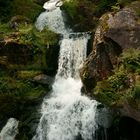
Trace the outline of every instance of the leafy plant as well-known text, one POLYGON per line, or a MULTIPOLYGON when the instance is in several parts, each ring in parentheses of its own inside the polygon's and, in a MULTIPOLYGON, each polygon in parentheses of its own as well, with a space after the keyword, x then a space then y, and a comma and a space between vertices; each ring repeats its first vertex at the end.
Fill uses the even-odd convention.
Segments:
POLYGON ((119 3, 115 3, 117 4, 111 6, 111 9, 115 12, 119 10, 120 10, 120 6, 119 3))
POLYGON ((136 72, 140 70, 140 50, 134 49, 128 49, 127 51, 123 52, 121 59, 122 59, 122 62, 128 71, 132 72, 136 72))
POLYGON ((124 71, 118 70, 120 71, 115 72, 115 74, 109 77, 108 80, 108 81, 113 89, 113 90, 118 91, 128 87, 127 83, 128 79, 127 75, 124 71))

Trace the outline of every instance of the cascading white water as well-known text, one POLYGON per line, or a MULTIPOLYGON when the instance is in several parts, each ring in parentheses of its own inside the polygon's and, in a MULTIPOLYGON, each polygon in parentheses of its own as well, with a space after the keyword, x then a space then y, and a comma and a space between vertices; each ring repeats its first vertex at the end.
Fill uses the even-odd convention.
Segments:
POLYGON ((3 128, 0 133, 0 140, 14 140, 16 135, 18 132, 18 124, 19 122, 15 119, 14 118, 10 118, 7 122, 5 126, 3 128))
POLYGON ((37 19, 36 24, 35 24, 38 30, 42 31, 44 28, 45 27, 49 27, 49 29, 57 33, 66 34, 69 32, 71 32, 71 30, 70 29, 66 29, 65 25, 64 20, 63 14, 59 7, 58 7, 52 11, 48 12, 49 11, 42 12, 37 19))
POLYGON ((95 140, 94 135, 95 137, 95 131, 97 130, 98 126, 96 119, 98 116, 96 112, 98 103, 94 100, 91 100, 87 97, 81 95, 81 90, 82 84, 79 75, 79 69, 86 57, 86 53, 87 43, 90 36, 86 33, 71 33, 65 28, 65 24, 63 19, 62 12, 59 7, 49 12, 47 11, 41 14, 38 18, 36 23, 36 27, 41 31, 46 26, 53 31, 59 33, 63 34, 63 38, 60 43, 60 47, 59 60, 58 69, 53 86, 52 93, 50 98, 45 98, 43 102, 41 111, 42 115, 36 134, 33 138, 33 140, 77 140, 75 139, 84 140, 95 140))
POLYGON ((81 64, 82 64, 86 57, 86 49, 87 43, 89 36, 88 34, 84 34, 79 37, 78 38, 78 33, 76 38, 76 36, 71 38, 67 37, 63 38, 63 40, 61 42, 60 52, 61 54, 59 56, 59 66, 58 71, 56 77, 66 77, 64 78, 70 77, 79 78, 79 71, 78 73, 81 64))
POLYGON ((96 129, 97 129, 97 125, 95 119, 97 102, 88 98, 84 96, 81 96, 81 92, 80 92, 82 84, 80 79, 79 77, 79 73, 78 71, 80 66, 83 62, 86 57, 86 49, 88 38, 87 34, 85 34, 80 37, 68 38, 64 38, 61 43, 60 48, 59 63, 58 70, 55 81, 53 85, 52 97, 48 99, 44 99, 44 101, 42 107, 42 114, 36 136, 35 135, 34 140, 73 140, 80 135, 84 140, 92 140, 96 129))

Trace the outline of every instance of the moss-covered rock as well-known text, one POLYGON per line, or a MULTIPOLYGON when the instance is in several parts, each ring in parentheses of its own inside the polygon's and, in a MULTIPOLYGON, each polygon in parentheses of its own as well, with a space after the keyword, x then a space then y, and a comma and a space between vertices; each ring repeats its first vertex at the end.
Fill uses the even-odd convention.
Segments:
POLYGON ((117 69, 115 70, 113 75, 110 76, 105 80, 99 82, 98 81, 96 86, 92 92, 94 97, 99 101, 120 113, 119 115, 122 116, 127 116, 137 120, 138 121, 140 121, 139 116, 140 118, 140 111, 139 113, 140 105, 140 81, 140 76, 138 72, 137 71, 139 70, 139 66, 134 63, 131 63, 131 65, 132 69, 134 66, 135 70, 130 70, 129 64, 128 63, 127 65, 125 60, 127 60, 127 62, 132 62, 132 60, 139 62, 139 57, 140 51, 138 50, 129 50, 124 52, 123 52, 121 57, 120 60, 121 62, 117 69), (133 55, 136 54, 138 55, 133 55), (133 56, 135 57, 130 57, 133 56))
MULTIPOLYGON (((1 32, 0 39, 0 63, 3 67, 7 67, 7 69, 47 69, 50 62, 49 63, 48 59, 53 58, 47 52, 53 48, 53 50, 58 50, 55 54, 56 59, 59 50, 58 43, 59 36, 56 34, 46 29, 41 32, 37 31, 33 25, 29 23, 25 24, 26 18, 23 22, 11 21, 17 23, 16 29, 10 28, 12 27, 8 25, 10 24, 1 24, 0 27, 1 32)), ((53 71, 55 71, 57 67, 55 62, 55 68, 52 68, 53 71)))
POLYGON ((102 80, 106 78, 111 74, 112 74, 112 70, 119 64, 119 60, 118 56, 125 50, 129 48, 140 49, 139 45, 140 43, 140 38, 139 31, 140 25, 136 21, 140 18, 139 17, 136 12, 138 8, 133 8, 135 7, 139 7, 139 2, 135 3, 135 2, 128 6, 118 11, 113 12, 104 14, 100 19, 100 23, 97 28, 95 34, 93 45, 93 50, 87 59, 82 70, 81 71, 81 76, 83 81, 86 86, 86 83, 84 82, 85 72, 89 74, 89 79, 93 79, 96 80, 91 82, 95 83, 100 80, 102 80))
POLYGON ((44 96, 50 91, 52 82, 52 80, 49 84, 48 79, 42 79, 45 81, 34 81, 38 75, 42 75, 51 79, 49 76, 45 76, 45 74, 54 75, 56 71, 57 67, 57 59, 59 51, 59 46, 58 44, 59 36, 53 32, 47 29, 47 28, 40 32, 36 29, 32 23, 31 19, 20 15, 21 16, 15 16, 7 23, 1 23, 0 26, 0 111, 1 109, 0 118, 0 130, 8 119, 12 117, 19 119, 19 133, 16 139, 19 140, 31 139, 35 133, 40 116, 39 112, 37 111, 39 108, 44 96), (52 61, 54 62, 52 65, 52 61))
POLYGON ((0 129, 1 129, 8 119, 12 117, 17 118, 20 122, 19 129, 19 133, 20 137, 17 140, 24 139, 24 134, 30 140, 33 136, 35 132, 40 116, 40 115, 37 111, 42 101, 44 96, 50 91, 50 85, 44 85, 33 81, 33 77, 34 77, 40 73, 42 72, 38 71, 24 71, 17 72, 11 75, 11 74, 1 70, 0 75, 0 111, 1 109, 0 118, 0 129))
POLYGON ((91 92, 92 90, 96 85, 97 81, 99 81, 105 79, 114 72, 112 71, 115 64, 117 64, 117 58, 120 53, 121 53, 120 46, 111 40, 107 39, 107 41, 101 43, 96 46, 96 50, 91 53, 84 64, 84 67, 80 70, 80 74, 86 90, 87 92, 91 92))
POLYGON ((102 103, 108 106, 114 110, 114 112, 120 113, 119 116, 127 116, 135 119, 139 121, 140 115, 139 111, 140 107, 139 94, 139 76, 140 62, 139 58, 140 50, 140 39, 139 30, 140 26, 138 22, 139 19, 138 10, 140 7, 140 2, 133 2, 121 9, 121 7, 115 11, 104 14, 100 19, 100 22, 96 30, 93 45, 93 49, 91 53, 88 57, 81 71, 81 75, 85 90, 88 95, 92 96, 102 103))

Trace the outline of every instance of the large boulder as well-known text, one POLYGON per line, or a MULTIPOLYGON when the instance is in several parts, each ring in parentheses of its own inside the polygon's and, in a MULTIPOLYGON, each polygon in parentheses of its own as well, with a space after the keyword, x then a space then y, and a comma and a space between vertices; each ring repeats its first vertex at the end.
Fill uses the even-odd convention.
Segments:
POLYGON ((140 6, 140 2, 133 2, 132 4, 127 7, 124 8, 119 10, 119 11, 107 13, 103 15, 100 19, 100 21, 99 25, 96 30, 93 45, 93 50, 86 60, 82 69, 81 70, 81 77, 87 92, 91 92, 92 90, 96 85, 97 81, 103 80, 107 78, 108 76, 112 74, 112 70, 119 64, 118 56, 125 50, 129 48, 140 48, 140 18, 138 13, 140 6))
POLYGON ((86 93, 90 96, 94 96, 94 98, 112 108, 114 113, 120 116, 126 116, 134 119, 140 122, 140 105, 139 107, 140 102, 139 98, 140 96, 139 83, 139 79, 135 78, 140 76, 139 69, 139 55, 137 56, 140 50, 140 18, 139 16, 140 2, 134 2, 124 8, 114 12, 110 12, 103 15, 100 19, 100 23, 96 30, 93 45, 93 49, 91 53, 88 57, 84 64, 82 69, 80 70, 80 74, 83 82, 86 93), (126 66, 121 57, 125 54, 124 58, 127 59, 127 64, 126 66), (127 51, 131 50, 129 56, 127 51), (128 64, 128 69, 126 68, 128 64), (137 68, 137 71, 134 69, 137 68))

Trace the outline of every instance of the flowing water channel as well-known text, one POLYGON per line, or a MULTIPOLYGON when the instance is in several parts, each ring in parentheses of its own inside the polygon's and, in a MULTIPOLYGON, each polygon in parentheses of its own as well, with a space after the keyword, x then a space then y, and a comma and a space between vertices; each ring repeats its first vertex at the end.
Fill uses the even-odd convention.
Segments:
POLYGON ((79 75, 79 70, 83 63, 86 58, 87 48, 87 44, 90 37, 87 33, 71 33, 72 31, 66 27, 64 20, 65 21, 63 14, 59 7, 50 11, 46 11, 40 14, 38 18, 36 23, 36 27, 41 31, 46 26, 54 32, 62 34, 64 36, 60 42, 60 46, 59 59, 58 69, 53 86, 51 97, 44 99, 41 111, 42 115, 36 134, 32 140, 77 140, 95 140, 95 133, 98 128, 98 125, 96 119, 98 115, 97 114, 96 110, 98 104, 95 100, 91 100, 87 97, 81 95, 81 90, 82 84, 79 75))

